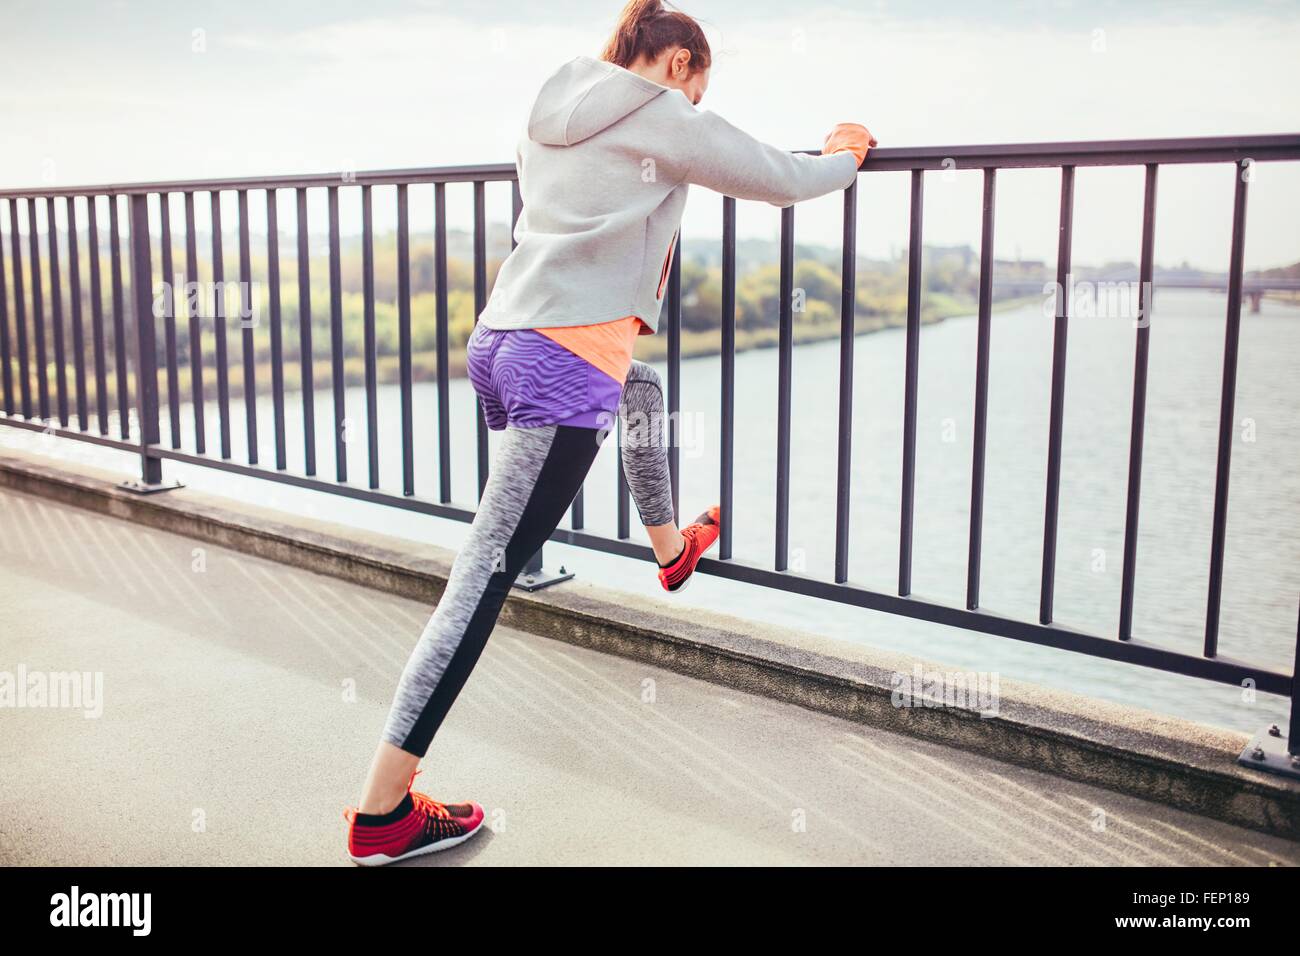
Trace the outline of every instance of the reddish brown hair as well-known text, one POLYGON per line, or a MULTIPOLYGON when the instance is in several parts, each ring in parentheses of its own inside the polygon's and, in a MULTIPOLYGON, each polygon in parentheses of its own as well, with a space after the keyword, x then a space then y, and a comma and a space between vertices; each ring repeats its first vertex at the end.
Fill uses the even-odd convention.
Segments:
POLYGON ((692 75, 711 66, 711 50, 702 29, 693 18, 679 11, 666 9, 661 0, 630 0, 623 9, 614 32, 599 59, 627 68, 642 56, 652 61, 667 49, 687 49, 690 53, 689 69, 692 75))

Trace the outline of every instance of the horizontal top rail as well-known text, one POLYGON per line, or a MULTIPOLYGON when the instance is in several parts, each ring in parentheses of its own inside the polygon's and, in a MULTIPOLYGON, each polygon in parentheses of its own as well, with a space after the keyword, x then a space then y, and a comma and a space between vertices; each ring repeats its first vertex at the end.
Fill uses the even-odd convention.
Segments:
MULTIPOLYGON (((1300 133, 1243 136, 890 148, 874 148, 861 167, 862 172, 877 171, 1088 166, 1300 160, 1300 133)), ((517 172, 514 163, 485 164, 351 172, 341 171, 293 175, 21 188, 0 190, 0 199, 39 198, 52 196, 127 195, 144 193, 272 189, 514 180, 517 172)), ((816 155, 820 150, 795 151, 816 155)))
POLYGON ((871 151, 861 171, 875 171, 953 168, 962 169, 1163 164, 1293 160, 1300 159, 1300 133, 1285 134, 1213 137, 957 146, 949 147, 878 148, 871 151))
POLYGON ((452 182, 509 181, 516 177, 515 164, 484 164, 369 171, 344 171, 274 176, 238 177, 204 180, 183 180, 17 189, 0 190, 0 199, 57 196, 112 195, 277 189, 452 182))

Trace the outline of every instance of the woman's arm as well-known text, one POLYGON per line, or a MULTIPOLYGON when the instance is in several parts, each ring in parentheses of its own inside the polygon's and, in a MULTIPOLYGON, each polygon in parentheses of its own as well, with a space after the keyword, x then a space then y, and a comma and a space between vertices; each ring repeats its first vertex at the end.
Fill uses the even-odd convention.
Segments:
POLYGON ((864 127, 854 124, 840 124, 827 138, 820 156, 790 152, 762 143, 711 111, 700 111, 684 101, 681 106, 689 111, 682 124, 681 137, 688 145, 683 180, 738 199, 765 201, 779 208, 846 188, 852 183, 869 147, 876 144, 864 127))

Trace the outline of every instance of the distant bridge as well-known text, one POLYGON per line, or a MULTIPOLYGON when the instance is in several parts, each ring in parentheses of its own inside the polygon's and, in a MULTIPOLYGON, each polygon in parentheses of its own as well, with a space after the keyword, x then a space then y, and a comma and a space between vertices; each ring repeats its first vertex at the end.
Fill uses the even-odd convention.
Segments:
MULTIPOLYGON (((1269 292, 1300 292, 1300 279, 1288 278, 1242 277, 1241 282, 1241 299, 1250 303, 1250 313, 1259 313, 1262 296, 1269 292)), ((1197 289, 1226 292, 1229 287, 1229 276, 1225 275, 1196 275, 1168 276, 1152 280, 1152 289, 1197 289)), ((994 293, 1018 296, 1043 293, 1046 287, 1054 284, 1055 280, 1047 275, 1040 278, 993 278, 994 293)), ((1138 282, 1137 275, 1126 274, 1089 277, 1073 277, 1073 282, 1100 285, 1138 282)))

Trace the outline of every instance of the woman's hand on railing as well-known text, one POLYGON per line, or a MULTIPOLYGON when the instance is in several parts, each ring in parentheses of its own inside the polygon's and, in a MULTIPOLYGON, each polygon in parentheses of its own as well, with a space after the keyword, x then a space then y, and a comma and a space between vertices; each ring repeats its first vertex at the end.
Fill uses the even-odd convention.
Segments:
POLYGON ((822 150, 823 156, 848 150, 854 154, 860 167, 865 159, 870 148, 877 146, 877 141, 866 127, 859 124, 843 123, 835 126, 825 139, 822 150))

